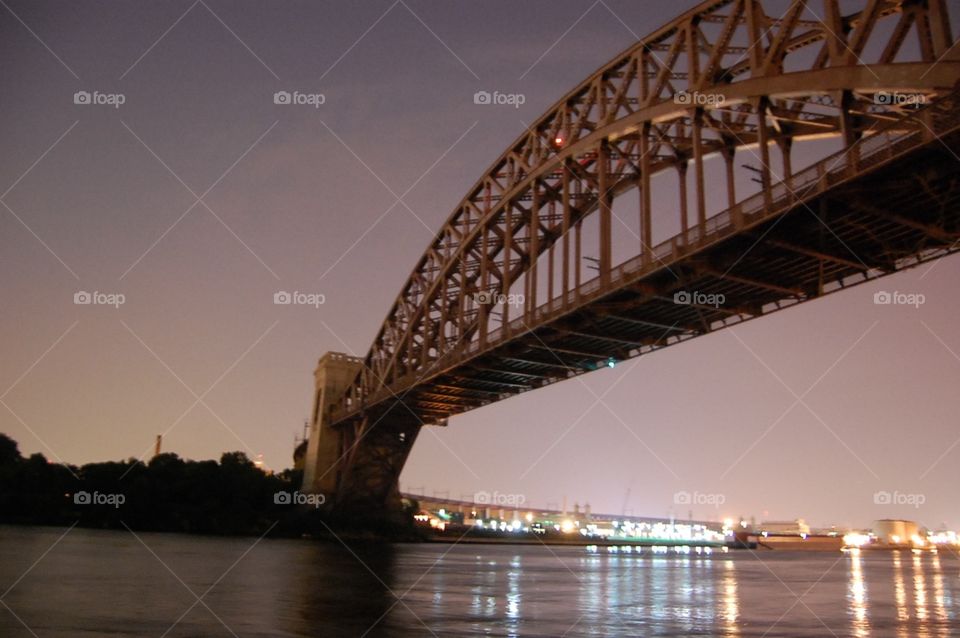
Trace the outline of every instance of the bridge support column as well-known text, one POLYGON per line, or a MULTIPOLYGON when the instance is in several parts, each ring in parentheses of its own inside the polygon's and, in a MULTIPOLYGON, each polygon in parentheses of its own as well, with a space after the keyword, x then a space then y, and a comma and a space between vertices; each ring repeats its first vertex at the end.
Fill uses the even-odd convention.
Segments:
POLYGON ((329 418, 329 407, 341 398, 362 367, 362 360, 342 353, 328 352, 320 358, 315 373, 315 399, 305 462, 302 488, 304 492, 324 494, 329 504, 338 491, 346 446, 344 430, 332 428, 329 418))
POLYGON ((365 518, 391 519, 401 512, 401 499, 399 489, 399 477, 411 449, 422 426, 421 422, 405 408, 395 405, 394 409, 378 416, 371 414, 366 415, 355 428, 355 439, 351 442, 333 507, 343 515, 365 518))

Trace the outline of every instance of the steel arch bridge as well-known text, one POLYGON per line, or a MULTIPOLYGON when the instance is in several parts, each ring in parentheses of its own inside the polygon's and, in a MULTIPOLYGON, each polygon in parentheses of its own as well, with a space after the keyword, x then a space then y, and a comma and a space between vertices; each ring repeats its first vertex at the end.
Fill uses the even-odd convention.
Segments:
POLYGON ((444 424, 450 416, 943 256, 960 249, 960 84, 960 48, 955 46, 944 0, 853 0, 859 10, 843 14, 847 0, 793 0, 778 18, 759 0, 715 0, 700 4, 634 44, 567 93, 509 146, 467 193, 418 261, 364 359, 328 352, 317 366, 315 408, 305 465, 304 488, 325 493, 334 507, 397 505, 399 475, 422 424, 444 424), (793 159, 805 148, 807 167, 795 171, 793 159), (637 233, 614 208, 628 207, 637 233))

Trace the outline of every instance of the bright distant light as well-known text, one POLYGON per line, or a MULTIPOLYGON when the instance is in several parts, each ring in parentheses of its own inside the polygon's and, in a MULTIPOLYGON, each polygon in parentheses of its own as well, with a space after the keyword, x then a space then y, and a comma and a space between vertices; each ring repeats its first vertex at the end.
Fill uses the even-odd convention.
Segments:
POLYGON ((573 530, 574 525, 571 520, 567 519, 561 523, 561 529, 564 533, 568 533, 573 530))
POLYGON ((960 544, 960 539, 954 531, 942 531, 932 534, 929 538, 930 542, 939 545, 956 544, 960 544))
POLYGON ((564 143, 564 139, 561 135, 557 135, 554 139, 554 142, 556 146, 562 146, 564 143))
POLYGON ((843 539, 844 545, 850 547, 860 547, 869 543, 871 536, 854 532, 844 535, 843 539))

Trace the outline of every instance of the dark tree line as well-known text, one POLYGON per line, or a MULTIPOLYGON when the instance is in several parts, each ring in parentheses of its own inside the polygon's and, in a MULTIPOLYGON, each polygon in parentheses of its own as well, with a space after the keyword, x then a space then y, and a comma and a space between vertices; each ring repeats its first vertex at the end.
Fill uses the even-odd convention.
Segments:
POLYGON ((273 533, 297 535, 311 513, 274 497, 279 493, 292 493, 300 488, 300 471, 287 470, 279 474, 265 474, 242 452, 224 453, 218 462, 185 460, 172 453, 161 454, 146 462, 130 459, 126 461, 91 463, 79 467, 50 462, 40 452, 24 458, 14 440, 0 432, 0 524, 69 525, 77 522, 80 526, 102 528, 129 528, 138 530, 217 534, 262 534, 276 524, 273 533))

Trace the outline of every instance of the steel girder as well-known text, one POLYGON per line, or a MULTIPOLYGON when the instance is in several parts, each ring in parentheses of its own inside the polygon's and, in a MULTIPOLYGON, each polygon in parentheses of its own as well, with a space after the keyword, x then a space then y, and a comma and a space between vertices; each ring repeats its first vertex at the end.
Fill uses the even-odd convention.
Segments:
MULTIPOLYGON (((560 99, 497 159, 462 200, 419 261, 386 318, 351 389, 334 409, 335 421, 371 408, 378 403, 399 404, 398 395, 434 374, 448 357, 469 348, 483 350, 510 324, 512 311, 537 326, 537 308, 582 289, 581 227, 588 216, 598 215, 599 243, 596 267, 601 287, 615 276, 611 253, 611 214, 614 198, 631 189, 639 190, 640 238, 635 253, 640 260, 655 260, 652 227, 653 176, 674 170, 682 238, 692 231, 705 236, 713 219, 707 217, 704 159, 716 153, 723 158, 726 180, 726 201, 733 210, 738 202, 734 186, 747 170, 760 183, 765 203, 772 204, 775 184, 792 178, 791 147, 794 140, 838 136, 848 150, 880 130, 902 121, 903 134, 922 130, 923 122, 902 116, 914 106, 876 98, 896 91, 929 102, 950 91, 960 76, 960 53, 955 52, 944 0, 865 0, 863 10, 842 16, 838 0, 794 0, 781 18, 768 16, 759 0, 719 0, 701 4, 631 46, 560 99), (760 168, 736 166, 738 150, 756 147, 760 168), (513 292, 524 296, 522 309, 500 300, 513 292), (540 283, 539 267, 550 268, 547 287, 540 283), (774 166, 770 148, 780 150, 780 166, 774 166), (912 32, 917 37, 912 52, 906 39, 912 32), (687 179, 693 179, 693 196, 688 199, 687 179)), ((512 377, 472 377, 476 391, 499 393, 530 386, 521 369, 512 377)), ((440 397, 424 397, 424 420, 449 413, 440 397)))

